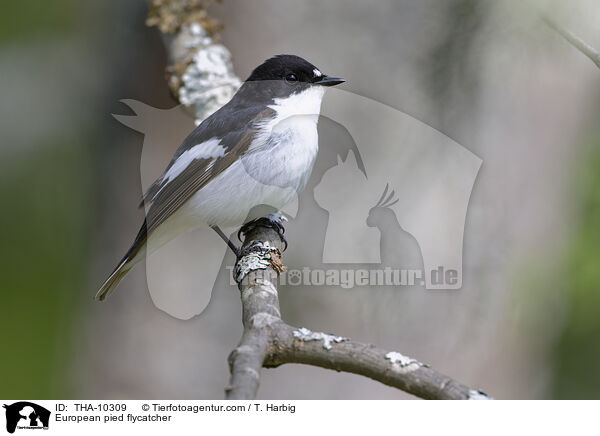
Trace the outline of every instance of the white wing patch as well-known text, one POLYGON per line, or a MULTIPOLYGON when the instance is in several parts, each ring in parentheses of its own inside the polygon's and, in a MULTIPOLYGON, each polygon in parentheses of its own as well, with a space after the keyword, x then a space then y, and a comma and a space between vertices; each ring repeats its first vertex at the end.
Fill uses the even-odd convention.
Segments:
POLYGON ((315 68, 313 71, 315 77, 321 77, 322 75, 323 74, 319 70, 315 68))
POLYGON ((176 177, 188 167, 192 161, 199 159, 213 159, 224 156, 225 148, 220 145, 220 139, 214 138, 199 144, 198 144, 181 154, 165 174, 163 178, 163 183, 167 183, 176 177))

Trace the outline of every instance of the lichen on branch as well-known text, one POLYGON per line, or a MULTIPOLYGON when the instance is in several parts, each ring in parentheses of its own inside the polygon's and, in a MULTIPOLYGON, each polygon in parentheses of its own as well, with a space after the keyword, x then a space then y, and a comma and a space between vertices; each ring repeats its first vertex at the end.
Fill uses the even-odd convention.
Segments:
POLYGON ((207 32, 209 36, 215 38, 223 27, 217 20, 209 16, 207 12, 208 7, 216 0, 152 0, 146 23, 149 26, 157 26, 164 33, 174 33, 180 30, 182 26, 197 23, 201 25, 207 32))

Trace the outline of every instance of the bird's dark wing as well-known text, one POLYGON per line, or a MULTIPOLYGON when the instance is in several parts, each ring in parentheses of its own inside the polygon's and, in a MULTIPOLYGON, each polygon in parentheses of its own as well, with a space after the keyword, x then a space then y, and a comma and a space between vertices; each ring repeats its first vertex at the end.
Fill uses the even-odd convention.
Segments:
POLYGON ((186 139, 180 147, 162 177, 154 183, 144 197, 144 201, 151 204, 145 219, 148 235, 176 211, 196 192, 207 184, 245 154, 255 137, 261 122, 275 114, 269 107, 260 111, 249 109, 245 111, 232 111, 225 107, 223 111, 218 111, 197 127, 186 139), (215 138, 219 139, 219 143, 225 150, 223 156, 215 158, 201 158, 192 160, 182 171, 172 178, 163 177, 177 161, 184 152, 198 145, 215 138))

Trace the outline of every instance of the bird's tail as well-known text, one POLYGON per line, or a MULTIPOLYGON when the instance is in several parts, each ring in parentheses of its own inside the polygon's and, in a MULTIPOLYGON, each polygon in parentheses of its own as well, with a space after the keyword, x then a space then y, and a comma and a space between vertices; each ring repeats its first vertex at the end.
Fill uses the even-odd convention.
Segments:
POLYGON ((128 266, 128 262, 124 262, 116 268, 104 283, 96 294, 95 299, 101 301, 105 300, 116 288, 120 282, 130 270, 132 266, 128 266))
POLYGON ((119 264, 104 283, 96 294, 95 299, 101 301, 105 300, 116 288, 120 282, 133 267, 136 264, 141 260, 147 238, 147 230, 146 223, 144 222, 134 242, 119 264))

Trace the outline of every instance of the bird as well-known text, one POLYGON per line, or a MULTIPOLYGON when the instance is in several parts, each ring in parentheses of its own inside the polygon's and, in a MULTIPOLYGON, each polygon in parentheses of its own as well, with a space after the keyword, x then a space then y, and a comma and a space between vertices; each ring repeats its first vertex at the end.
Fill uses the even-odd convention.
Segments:
POLYGON ((238 256, 239 250, 222 231, 220 227, 236 227, 260 217, 265 205, 271 210, 280 210, 303 190, 310 176, 318 151, 317 125, 322 100, 326 88, 344 83, 345 79, 326 75, 313 64, 296 55, 283 54, 271 57, 254 69, 228 103, 201 122, 181 144, 163 173, 148 189, 143 196, 139 206, 147 209, 144 221, 132 245, 98 291, 95 298, 101 301, 107 298, 131 269, 148 255, 179 235, 203 225, 209 225, 238 256))

